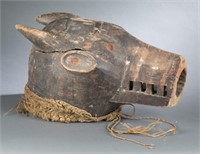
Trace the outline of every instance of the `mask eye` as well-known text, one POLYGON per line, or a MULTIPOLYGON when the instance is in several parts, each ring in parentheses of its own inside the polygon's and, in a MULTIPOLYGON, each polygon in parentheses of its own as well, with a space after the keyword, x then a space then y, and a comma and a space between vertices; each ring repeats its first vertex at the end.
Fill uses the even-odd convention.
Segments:
POLYGON ((89 52, 85 51, 76 50, 72 50, 64 54, 61 58, 61 63, 63 67, 67 70, 74 72, 83 73, 87 73, 95 69, 97 64, 96 61, 96 60, 89 52))

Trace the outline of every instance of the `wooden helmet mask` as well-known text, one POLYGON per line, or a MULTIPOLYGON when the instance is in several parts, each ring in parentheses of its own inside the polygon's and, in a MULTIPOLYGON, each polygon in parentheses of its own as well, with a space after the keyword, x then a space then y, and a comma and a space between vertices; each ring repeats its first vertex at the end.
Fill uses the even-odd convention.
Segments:
POLYGON ((157 106, 165 106, 170 107, 176 105, 181 95, 186 79, 186 64, 185 60, 182 56, 162 50, 147 44, 139 40, 131 35, 119 26, 106 22, 87 19, 68 13, 51 13, 44 14, 36 18, 36 21, 45 25, 42 30, 20 25, 16 25, 16 29, 20 32, 33 43, 29 59, 29 76, 27 86, 34 93, 43 98, 61 100, 90 113, 94 116, 101 116, 106 115, 115 110, 122 104, 129 104, 133 103, 157 106))

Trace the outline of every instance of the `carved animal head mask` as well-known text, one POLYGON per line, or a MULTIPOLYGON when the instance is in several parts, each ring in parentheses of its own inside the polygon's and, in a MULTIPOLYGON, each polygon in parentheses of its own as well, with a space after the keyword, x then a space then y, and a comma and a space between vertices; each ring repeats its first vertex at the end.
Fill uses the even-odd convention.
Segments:
POLYGON ((156 106, 173 106, 177 104, 184 86, 186 78, 186 64, 185 60, 182 56, 164 51, 143 42, 132 36, 122 28, 114 24, 101 21, 92 20, 81 18, 75 15, 67 13, 49 13, 37 17, 36 21, 45 25, 44 29, 42 30, 20 25, 16 25, 16 29, 32 42, 33 46, 30 53, 29 64, 29 76, 27 84, 30 90, 42 97, 51 99, 62 100, 87 111, 94 115, 102 116, 107 114, 119 107, 121 104, 130 103, 146 104, 156 106))

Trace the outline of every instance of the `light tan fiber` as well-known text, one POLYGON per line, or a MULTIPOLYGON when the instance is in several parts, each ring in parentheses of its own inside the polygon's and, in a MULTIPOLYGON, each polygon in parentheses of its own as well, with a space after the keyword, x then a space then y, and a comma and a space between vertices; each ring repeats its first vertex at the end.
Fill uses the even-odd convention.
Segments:
POLYGON ((16 109, 18 113, 29 113, 33 115, 41 118, 48 121, 56 121, 69 123, 70 122, 96 122, 105 120, 108 121, 112 121, 108 124, 107 129, 113 137, 131 142, 144 146, 148 148, 153 148, 155 144, 145 144, 140 141, 121 136, 119 135, 128 134, 137 134, 150 137, 157 137, 175 133, 177 127, 172 123, 167 121, 159 118, 149 117, 141 117, 137 118, 134 116, 135 108, 133 108, 133 115, 129 116, 121 112, 121 107, 115 111, 108 114, 108 115, 97 117, 92 116, 89 112, 86 111, 71 105, 70 104, 60 100, 58 100, 43 98, 32 92, 26 85, 25 90, 25 97, 23 101, 19 103, 16 109), (122 118, 132 120, 149 120, 154 121, 145 126, 132 126, 131 124, 122 122, 122 118), (160 125, 164 123, 167 124, 171 127, 165 130, 158 127, 160 125))
POLYGON ((19 103, 17 107, 17 111, 20 112, 23 110, 36 116, 48 121, 54 121, 67 122, 65 123, 72 122, 90 122, 106 120, 109 121, 115 119, 120 111, 120 108, 113 112, 107 115, 99 117, 95 117, 93 116, 88 112, 71 105, 61 100, 58 100, 43 98, 39 96, 33 92, 26 86, 25 89, 25 97, 23 101, 19 103))

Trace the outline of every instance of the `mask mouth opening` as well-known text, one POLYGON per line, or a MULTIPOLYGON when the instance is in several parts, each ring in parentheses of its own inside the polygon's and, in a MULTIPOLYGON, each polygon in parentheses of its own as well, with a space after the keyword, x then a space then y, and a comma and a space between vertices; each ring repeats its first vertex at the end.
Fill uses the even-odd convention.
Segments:
POLYGON ((178 97, 181 93, 183 90, 184 85, 185 85, 186 80, 186 76, 187 72, 186 74, 186 69, 183 69, 183 70, 180 75, 177 83, 176 90, 176 96, 178 97))

